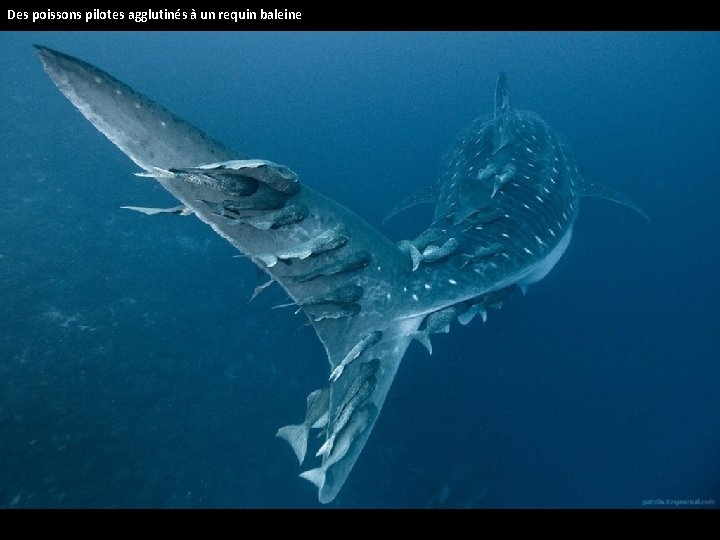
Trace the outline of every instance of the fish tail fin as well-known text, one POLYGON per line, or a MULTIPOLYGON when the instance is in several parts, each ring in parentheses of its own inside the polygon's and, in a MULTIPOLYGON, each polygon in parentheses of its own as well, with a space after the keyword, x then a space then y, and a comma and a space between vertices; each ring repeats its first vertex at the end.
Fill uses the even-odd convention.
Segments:
POLYGON ((315 485, 318 489, 322 488, 325 483, 326 471, 323 467, 320 467, 303 472, 299 476, 305 479, 315 485))
POLYGON ((432 355, 432 345, 429 337, 427 333, 422 331, 415 331, 410 334, 410 337, 418 341, 427 349, 429 354, 432 355))
POLYGON ((409 254, 411 258, 412 262, 412 270, 416 271, 422 261, 422 254, 418 248, 410 242, 405 240, 398 244, 399 250, 403 253, 409 254))
POLYGON ((297 457, 300 465, 303 463, 307 448, 309 428, 303 424, 299 425, 291 425, 285 426, 279 429, 276 436, 285 440, 290 445, 297 457))

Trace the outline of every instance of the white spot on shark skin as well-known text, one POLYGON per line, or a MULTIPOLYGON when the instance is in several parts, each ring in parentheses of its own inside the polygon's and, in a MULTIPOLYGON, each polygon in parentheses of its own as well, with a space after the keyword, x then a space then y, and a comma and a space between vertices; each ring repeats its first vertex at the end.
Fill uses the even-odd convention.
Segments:
POLYGON ((561 225, 560 221, 557 221, 556 223, 559 229, 562 229, 562 223, 561 225))
POLYGON ((510 219, 510 215, 506 213, 507 214, 503 214, 503 217, 507 219, 510 219))
POLYGON ((507 259, 510 259, 510 255, 506 252, 504 252, 504 251, 500 254, 507 259))
POLYGON ((557 237, 556 236, 555 232, 551 229, 548 229, 548 231, 553 237, 557 237))
POLYGON ((522 207, 523 205, 526 209, 530 210, 529 204, 528 206, 526 203, 522 203, 522 207))
POLYGON ((412 295, 412 299, 415 301, 418 301, 419 299, 417 295, 418 294, 413 293, 412 295))
POLYGON ((407 287, 405 287, 407 286, 403 287, 403 292, 407 292, 407 287))
POLYGON ((561 214, 563 219, 566 220, 567 218, 566 212, 564 211, 563 210, 562 214, 561 214))
POLYGON ((167 122, 161 121, 160 124, 162 127, 166 127, 167 124, 165 123, 167 122))
POLYGON ((527 165, 532 168, 535 168, 535 164, 531 162, 528 162, 527 165))
POLYGON ((501 237, 502 236, 507 239, 511 238, 510 237, 507 233, 501 233, 501 237))
POLYGON ((380 272, 381 270, 381 266, 377 266, 377 271, 380 272))
POLYGON ((535 235, 535 238, 538 244, 546 246, 547 245, 539 236, 535 235))
POLYGON ((530 147, 527 147, 525 148, 527 152, 532 154, 533 152, 530 147))
POLYGON ((391 293, 388 292, 386 295, 386 299, 389 300, 391 300, 391 293))
POLYGON ((543 190, 548 194, 552 193, 551 192, 547 187, 543 187, 543 190))
POLYGON ((544 200, 538 195, 535 196, 535 197, 540 203, 544 203, 544 200))
POLYGON ((102 83, 102 79, 99 77, 95 76, 94 79, 95 83, 102 83))
POLYGON ((479 230, 483 230, 483 226, 481 225, 479 225, 474 227, 476 228, 474 229, 479 230))
POLYGON ((432 288, 432 287, 429 283, 425 283, 424 286, 425 289, 427 290, 431 290, 432 288))
POLYGON ((526 247, 524 248, 523 248, 525 252, 531 255, 533 255, 533 252, 529 249, 526 247))
POLYGON ((133 104, 136 109, 140 109, 141 108, 141 104, 139 102, 137 102, 133 104))
MULTIPOLYGON (((552 169, 554 173, 559 174, 559 170, 554 166, 553 165, 552 169)), ((554 159, 557 161, 557 158, 554 159)))
POLYGON ((550 180, 552 184, 556 184, 556 180, 552 177, 551 176, 550 180))
POLYGON ((452 285, 457 285, 457 281, 451 278, 449 280, 448 278, 448 283, 452 285))

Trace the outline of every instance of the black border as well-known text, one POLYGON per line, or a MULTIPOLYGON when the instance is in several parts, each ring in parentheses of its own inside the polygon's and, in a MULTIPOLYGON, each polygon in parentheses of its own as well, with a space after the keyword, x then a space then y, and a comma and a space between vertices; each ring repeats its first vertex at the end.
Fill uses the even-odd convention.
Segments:
MULTIPOLYGON (((720 30, 720 19, 707 12, 708 7, 672 4, 665 8, 659 6, 613 9, 605 5, 584 3, 569 7, 552 6, 543 2, 535 2, 524 5, 505 2, 466 3, 456 6, 446 4, 423 7, 378 6, 356 3, 335 3, 330 7, 310 6, 289 2, 279 5, 269 2, 262 6, 246 5, 233 6, 236 11, 248 9, 259 14, 261 10, 279 9, 302 13, 300 20, 248 20, 239 22, 214 20, 156 20, 140 23, 129 20, 130 11, 169 10, 172 6, 139 10, 96 8, 102 11, 123 12, 123 20, 95 20, 85 23, 84 16, 86 9, 68 8, 49 11, 77 11, 83 14, 83 21, 40 21, 8 19, 8 8, 3 9, 0 30, 94 30, 221 30, 225 31, 262 30, 454 30, 461 31, 494 30, 720 30)), ((30 13, 48 8, 19 7, 15 10, 30 13)), ((211 9, 205 6, 195 6, 207 11, 230 11, 229 8, 211 9)), ((191 9, 179 8, 188 13, 191 9)))

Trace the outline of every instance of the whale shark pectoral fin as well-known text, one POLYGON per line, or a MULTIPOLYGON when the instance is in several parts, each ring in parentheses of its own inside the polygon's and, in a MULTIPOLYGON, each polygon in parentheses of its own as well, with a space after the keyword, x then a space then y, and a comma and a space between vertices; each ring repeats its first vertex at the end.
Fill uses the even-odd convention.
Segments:
POLYGON ((636 212, 644 218, 648 223, 652 223, 650 217, 643 209, 622 193, 614 189, 602 184, 583 181, 580 185, 580 196, 604 199, 624 206, 636 212))

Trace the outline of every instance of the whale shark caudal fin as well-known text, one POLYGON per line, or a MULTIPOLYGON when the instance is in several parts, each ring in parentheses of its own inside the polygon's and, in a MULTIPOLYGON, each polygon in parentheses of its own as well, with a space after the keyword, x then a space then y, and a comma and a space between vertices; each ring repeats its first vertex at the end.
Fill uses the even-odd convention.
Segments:
MULTIPOLYGON (((455 269, 425 265, 413 273, 411 259, 358 215, 301 183, 289 168, 266 160, 248 159, 214 139, 95 66, 49 48, 36 46, 43 67, 57 87, 101 133, 144 170, 139 174, 154 178, 186 208, 249 258, 283 288, 297 306, 305 313, 326 350, 332 374, 326 413, 326 439, 333 438, 333 450, 323 455, 319 473, 306 473, 306 477, 318 486, 320 502, 332 502, 344 483, 367 440, 413 334, 429 313, 474 297, 483 292, 475 274, 453 278, 455 269), (429 280, 436 279, 431 296, 428 292, 429 280)), ((302 463, 307 443, 306 428, 293 427, 282 428, 278 435, 288 441, 302 463)))

